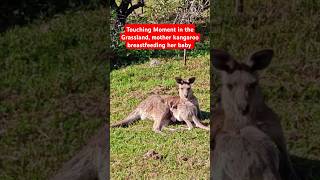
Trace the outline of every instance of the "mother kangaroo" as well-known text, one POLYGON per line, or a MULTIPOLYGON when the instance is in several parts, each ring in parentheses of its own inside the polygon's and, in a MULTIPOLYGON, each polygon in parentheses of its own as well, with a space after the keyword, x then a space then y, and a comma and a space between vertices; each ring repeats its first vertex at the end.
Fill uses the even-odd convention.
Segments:
POLYGON ((198 101, 196 97, 193 94, 191 86, 195 80, 195 76, 185 80, 177 76, 175 79, 178 85, 179 90, 179 96, 155 95, 150 96, 139 104, 137 108, 132 111, 126 118, 110 126, 113 127, 120 127, 127 126, 132 123, 138 120, 145 119, 150 119, 154 121, 153 127, 153 131, 160 133, 165 126, 168 125, 172 118, 173 121, 172 111, 171 113, 170 109, 173 105, 177 105, 182 102, 187 101, 193 104, 197 107, 198 113, 198 118, 200 115, 200 111, 198 101))

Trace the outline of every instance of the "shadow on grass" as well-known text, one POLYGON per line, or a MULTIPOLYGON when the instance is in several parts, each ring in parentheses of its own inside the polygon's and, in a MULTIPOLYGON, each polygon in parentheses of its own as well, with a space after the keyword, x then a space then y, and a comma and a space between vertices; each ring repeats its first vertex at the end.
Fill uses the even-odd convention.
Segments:
POLYGON ((210 119, 210 112, 205 111, 201 111, 201 120, 208 119, 210 119))
POLYGON ((295 167, 297 174, 300 176, 301 180, 316 180, 320 179, 320 161, 318 160, 313 160, 302 158, 297 156, 291 155, 291 159, 295 167))

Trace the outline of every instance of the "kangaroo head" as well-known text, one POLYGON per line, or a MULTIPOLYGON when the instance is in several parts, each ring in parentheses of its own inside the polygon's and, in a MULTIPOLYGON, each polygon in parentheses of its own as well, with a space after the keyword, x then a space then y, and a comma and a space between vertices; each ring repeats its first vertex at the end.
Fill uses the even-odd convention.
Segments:
POLYGON ((265 68, 269 65, 273 56, 273 50, 269 49, 265 49, 254 53, 250 55, 246 63, 240 63, 235 60, 230 54, 222 50, 214 49, 212 51, 213 59, 212 63, 215 68, 221 71, 222 77, 222 104, 225 109, 227 109, 228 113, 233 113, 234 116, 239 117, 247 116, 250 111, 258 106, 259 102, 263 102, 263 101, 258 85, 258 76, 256 72, 265 68))
POLYGON ((191 86, 195 80, 195 77, 192 77, 187 80, 183 80, 182 78, 178 77, 175 78, 175 79, 178 85, 179 91, 179 95, 181 99, 189 99, 191 98, 193 94, 191 86))

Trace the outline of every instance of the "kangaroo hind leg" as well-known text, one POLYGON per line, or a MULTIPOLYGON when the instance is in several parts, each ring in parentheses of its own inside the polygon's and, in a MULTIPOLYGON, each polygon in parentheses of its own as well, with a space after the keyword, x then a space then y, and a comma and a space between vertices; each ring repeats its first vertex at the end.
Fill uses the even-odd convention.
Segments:
POLYGON ((196 127, 210 131, 209 130, 211 129, 209 127, 205 126, 202 124, 200 122, 197 118, 197 117, 194 116, 193 119, 194 124, 195 122, 196 127))

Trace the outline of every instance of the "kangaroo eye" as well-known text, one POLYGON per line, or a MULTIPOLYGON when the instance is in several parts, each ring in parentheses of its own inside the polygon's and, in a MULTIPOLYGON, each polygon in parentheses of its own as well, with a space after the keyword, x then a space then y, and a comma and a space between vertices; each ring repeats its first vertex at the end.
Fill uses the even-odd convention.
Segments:
POLYGON ((227 84, 227 88, 230 90, 232 90, 233 86, 232 84, 227 84))
POLYGON ((190 90, 190 88, 187 88, 187 90, 190 90))

